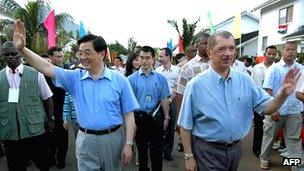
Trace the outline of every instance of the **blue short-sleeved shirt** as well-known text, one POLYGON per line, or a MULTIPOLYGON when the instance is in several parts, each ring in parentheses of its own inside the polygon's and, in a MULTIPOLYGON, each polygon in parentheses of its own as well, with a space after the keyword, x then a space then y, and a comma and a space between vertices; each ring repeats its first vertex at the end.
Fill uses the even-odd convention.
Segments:
POLYGON ((123 115, 133 111, 139 107, 139 105, 128 81, 124 76, 112 70, 105 67, 103 74, 99 79, 95 80, 91 77, 88 71, 79 69, 73 70, 67 70, 56 67, 55 66, 53 82, 55 86, 64 88, 72 96, 79 124, 83 128, 95 130, 102 130, 114 127, 123 123, 123 115))
MULTIPOLYGON (((294 62, 292 66, 289 66, 281 59, 278 63, 274 64, 268 69, 266 73, 265 78, 263 85, 263 88, 271 89, 274 97, 278 95, 281 86, 285 76, 290 69, 292 67, 296 67, 300 69, 301 72, 302 70, 303 66, 295 61, 294 62)), ((301 101, 296 98, 295 91, 286 99, 286 100, 279 110, 278 110, 280 115, 285 116, 283 115, 296 114, 300 114, 303 108, 303 105, 301 101)))
POLYGON ((128 77, 129 80, 132 88, 137 99, 139 103, 140 107, 137 111, 142 111, 151 112, 157 105, 159 101, 171 95, 170 94, 170 93, 167 81, 165 77, 159 73, 155 72, 157 71, 152 70, 150 74, 147 76, 143 73, 142 69, 140 69, 128 77))
POLYGON ((178 124, 179 125, 188 130, 192 130, 192 134, 210 142, 229 142, 239 140, 246 136, 250 130, 253 117, 253 109, 259 113, 262 113, 266 104, 273 98, 262 89, 257 87, 249 75, 236 71, 231 68, 229 76, 226 80, 210 67, 210 68, 192 79, 187 85, 183 99, 178 124))

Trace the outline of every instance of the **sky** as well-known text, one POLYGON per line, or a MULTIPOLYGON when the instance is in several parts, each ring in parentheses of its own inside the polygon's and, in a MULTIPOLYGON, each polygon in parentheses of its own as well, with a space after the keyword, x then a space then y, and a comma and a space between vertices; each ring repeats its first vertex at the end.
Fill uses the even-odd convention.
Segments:
MULTIPOLYGON (((128 39, 132 36, 139 45, 149 45, 153 47, 165 47, 167 42, 172 38, 173 44, 178 44, 178 35, 176 31, 171 25, 167 23, 167 20, 175 19, 181 28, 182 18, 185 17, 190 24, 200 18, 200 21, 197 25, 196 32, 209 26, 209 21, 207 17, 208 10, 211 12, 213 26, 235 15, 236 9, 251 11, 255 7, 266 1, 266 0, 84 0, 47 0, 55 10, 55 13, 67 12, 74 18, 74 22, 78 24, 82 21, 86 30, 90 30, 91 33, 103 36, 107 43, 114 43, 116 40, 127 48, 128 39), (232 2, 237 1, 237 3, 232 2)), ((14 0, 21 5, 25 4, 28 0, 14 0)))

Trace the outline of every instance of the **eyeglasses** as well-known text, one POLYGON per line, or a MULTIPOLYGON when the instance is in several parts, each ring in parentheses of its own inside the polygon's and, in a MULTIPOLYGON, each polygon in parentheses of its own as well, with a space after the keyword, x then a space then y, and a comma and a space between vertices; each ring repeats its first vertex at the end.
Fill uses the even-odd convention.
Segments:
POLYGON ((92 54, 96 53, 96 51, 86 50, 82 51, 80 50, 76 52, 77 57, 87 56, 91 56, 92 54))

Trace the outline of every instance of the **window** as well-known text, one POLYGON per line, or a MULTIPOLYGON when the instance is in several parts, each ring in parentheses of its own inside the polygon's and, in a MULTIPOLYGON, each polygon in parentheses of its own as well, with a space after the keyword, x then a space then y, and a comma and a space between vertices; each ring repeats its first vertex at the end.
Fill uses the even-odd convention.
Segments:
POLYGON ((279 24, 283 24, 292 22, 293 12, 293 6, 290 6, 279 10, 279 24))
POLYGON ((304 46, 302 46, 301 49, 301 53, 304 53, 304 46))
POLYGON ((262 50, 265 50, 267 46, 267 36, 266 36, 262 38, 262 50))

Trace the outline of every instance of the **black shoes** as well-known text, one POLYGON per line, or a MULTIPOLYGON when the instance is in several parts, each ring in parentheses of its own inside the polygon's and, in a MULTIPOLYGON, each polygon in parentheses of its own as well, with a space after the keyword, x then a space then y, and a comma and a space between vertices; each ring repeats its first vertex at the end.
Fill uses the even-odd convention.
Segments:
POLYGON ((57 162, 56 164, 56 168, 61 169, 62 169, 66 166, 65 162, 57 162))
POLYGON ((172 161, 173 159, 171 155, 164 155, 164 159, 168 161, 172 161))

